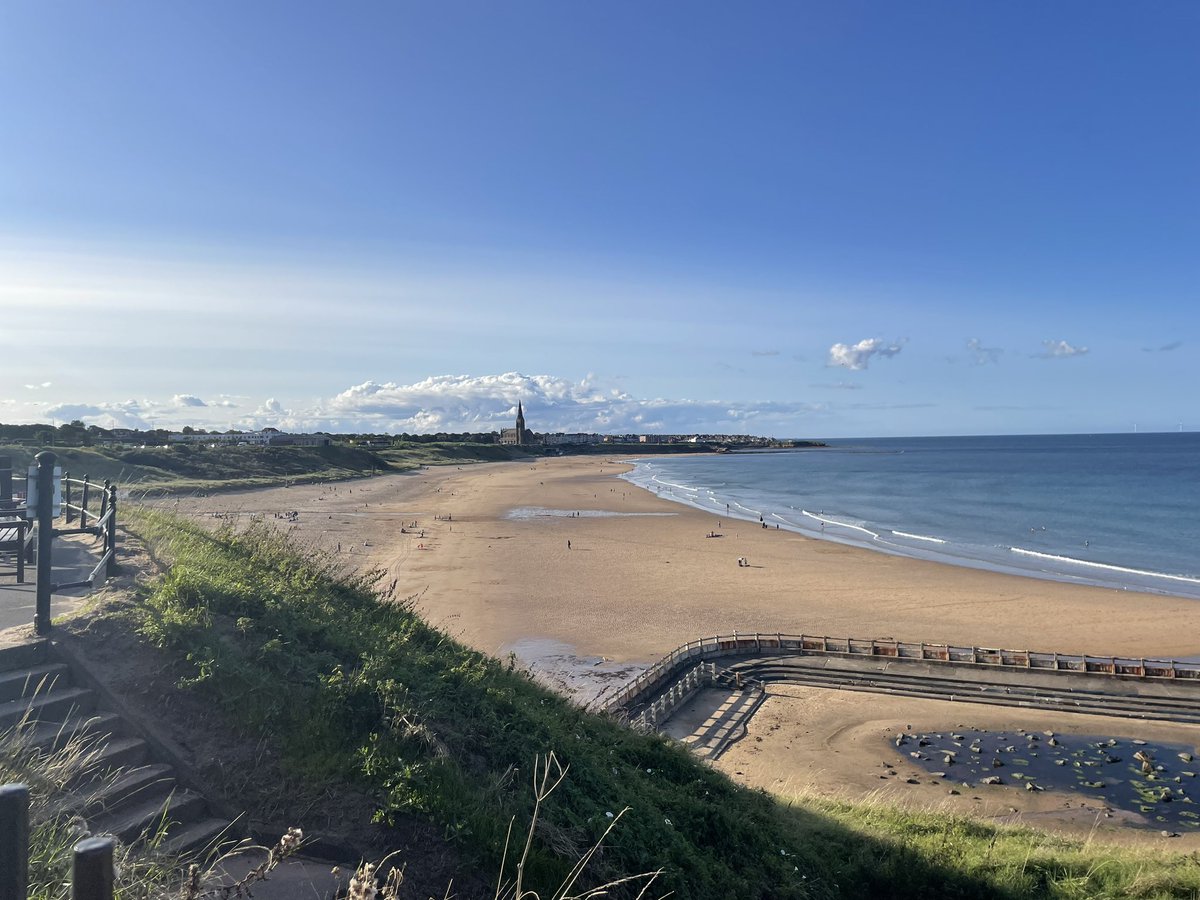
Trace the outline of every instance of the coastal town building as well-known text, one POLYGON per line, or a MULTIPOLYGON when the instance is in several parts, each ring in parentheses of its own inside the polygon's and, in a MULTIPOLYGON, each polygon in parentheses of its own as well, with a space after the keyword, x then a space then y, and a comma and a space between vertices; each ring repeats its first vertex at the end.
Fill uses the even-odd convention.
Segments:
POLYGON ((192 432, 170 433, 167 437, 169 443, 250 445, 259 446, 329 446, 332 442, 332 437, 326 433, 298 434, 287 433, 268 426, 260 431, 219 433, 192 432))
POLYGON ((548 433, 540 436, 540 442, 545 445, 574 445, 597 444, 603 442, 603 436, 595 433, 548 433))
POLYGON ((526 428, 522 404, 519 400, 514 428, 503 429, 500 434, 499 444, 506 445, 526 446, 540 443, 535 434, 526 428))

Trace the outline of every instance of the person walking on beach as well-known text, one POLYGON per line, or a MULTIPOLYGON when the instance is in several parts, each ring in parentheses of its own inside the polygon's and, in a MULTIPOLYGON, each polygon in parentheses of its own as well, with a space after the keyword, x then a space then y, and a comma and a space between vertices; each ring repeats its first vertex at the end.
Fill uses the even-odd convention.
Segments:
POLYGON ((567 549, 569 550, 573 549, 571 547, 571 542, 568 538, 567 543, 567 549))

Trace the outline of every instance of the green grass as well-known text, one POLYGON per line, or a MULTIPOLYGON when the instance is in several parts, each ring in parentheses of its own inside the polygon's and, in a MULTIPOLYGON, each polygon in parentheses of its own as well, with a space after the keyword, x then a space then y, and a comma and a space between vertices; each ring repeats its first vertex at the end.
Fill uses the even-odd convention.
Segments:
MULTIPOLYGON (((349 478, 391 469, 389 463, 367 450, 336 445, 325 447, 289 447, 173 445, 166 447, 123 448, 51 448, 58 458, 57 463, 74 478, 88 477, 94 483, 107 479, 136 492, 186 492, 194 490, 230 490, 281 484, 291 481, 329 480, 349 478)), ((28 448, 0 446, 0 454, 12 455, 14 472, 18 477, 32 461, 34 451, 28 448)))
POLYGON ((376 450, 377 455, 399 469, 407 469, 425 465, 447 465, 479 462, 506 461, 527 457, 542 448, 521 448, 507 445, 458 442, 398 442, 390 448, 376 450))
POLYGON ((425 623, 406 603, 379 599, 369 578, 344 577, 330 558, 300 555, 266 526, 214 534, 156 512, 137 511, 131 525, 171 567, 125 615, 147 640, 177 656, 181 685, 206 697, 247 730, 276 740, 290 775, 322 784, 351 783, 377 798, 380 818, 416 814, 435 822, 483 872, 497 872, 510 820, 521 835, 531 820, 530 781, 534 760, 552 751, 569 770, 567 779, 543 806, 525 871, 525 886, 547 896, 622 810, 629 809, 587 870, 593 882, 662 868, 655 890, 680 898, 853 897, 1200 897, 1200 867, 1193 856, 1103 847, 941 815, 902 812, 877 803, 782 802, 740 787, 666 739, 636 734, 603 717, 583 712, 499 661, 470 650, 425 623))

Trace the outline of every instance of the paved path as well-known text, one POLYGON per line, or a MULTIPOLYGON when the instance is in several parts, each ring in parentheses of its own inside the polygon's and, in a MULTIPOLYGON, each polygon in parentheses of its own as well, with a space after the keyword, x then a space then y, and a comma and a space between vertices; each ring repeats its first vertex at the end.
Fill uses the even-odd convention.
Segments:
MULTIPOLYGON (((54 546, 52 580, 56 582, 69 582, 86 578, 100 559, 98 538, 82 535, 56 539, 54 546)), ((26 583, 17 585, 14 574, 0 575, 0 631, 17 626, 33 625, 35 609, 36 564, 27 564, 25 570, 26 583)), ((75 610, 89 591, 86 587, 55 594, 52 598, 51 614, 55 617, 75 610)))

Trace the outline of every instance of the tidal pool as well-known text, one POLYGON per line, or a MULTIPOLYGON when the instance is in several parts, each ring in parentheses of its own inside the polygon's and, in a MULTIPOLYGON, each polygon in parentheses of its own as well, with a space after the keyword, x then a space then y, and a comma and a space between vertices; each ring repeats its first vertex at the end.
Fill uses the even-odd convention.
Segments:
POLYGON ((958 730, 935 733, 904 732, 892 741, 898 751, 946 784, 985 790, 992 784, 1011 785, 1031 791, 1068 791, 1083 794, 1099 804, 1139 815, 1147 827, 1200 830, 1200 760, 1194 760, 1195 748, 1187 745, 1055 732, 958 730))

